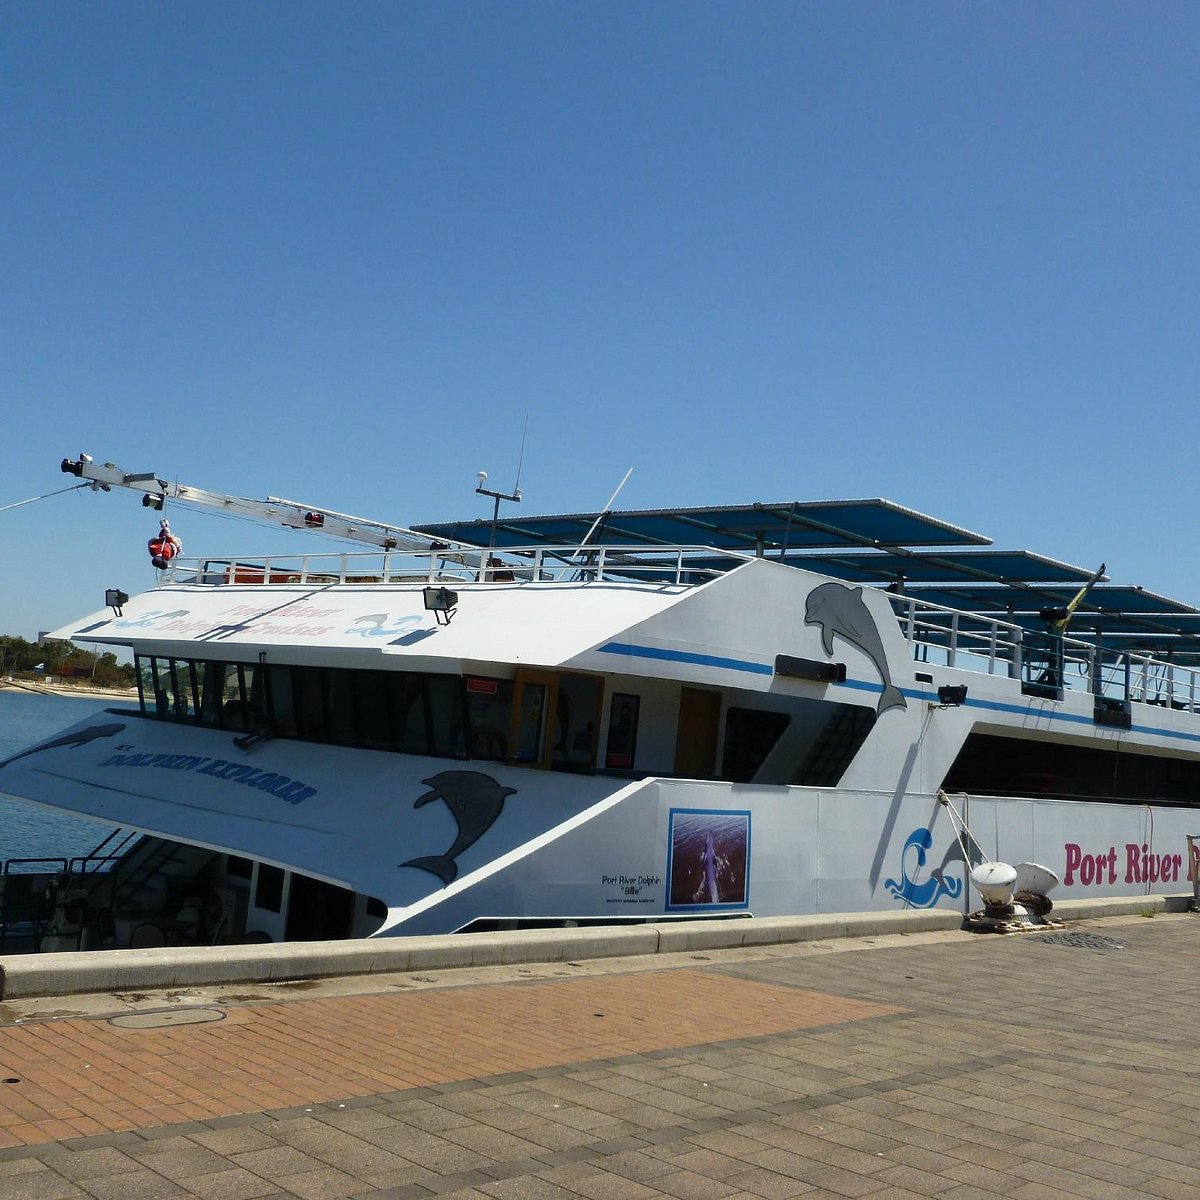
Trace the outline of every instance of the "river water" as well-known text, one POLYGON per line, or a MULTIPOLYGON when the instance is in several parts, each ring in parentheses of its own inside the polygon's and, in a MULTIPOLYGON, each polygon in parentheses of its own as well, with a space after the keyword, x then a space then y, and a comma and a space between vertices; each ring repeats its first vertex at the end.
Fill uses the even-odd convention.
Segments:
MULTIPOLYGON (((35 805, 11 800, 0 795, 0 869, 7 858, 68 857, 89 853, 106 835, 112 826, 63 814, 35 805)), ((0 761, 54 735, 73 724, 116 703, 110 699, 91 699, 51 696, 7 689, 0 691, 0 761)), ((0 792, 3 788, 3 773, 0 773, 0 792)))

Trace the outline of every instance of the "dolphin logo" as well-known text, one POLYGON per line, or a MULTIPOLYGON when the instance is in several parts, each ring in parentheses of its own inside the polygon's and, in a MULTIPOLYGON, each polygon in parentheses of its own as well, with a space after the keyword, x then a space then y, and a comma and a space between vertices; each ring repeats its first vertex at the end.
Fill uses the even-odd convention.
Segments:
POLYGON ((179 618, 189 615, 189 610, 176 609, 171 611, 151 610, 138 617, 122 618, 113 622, 116 628, 129 628, 152 627, 156 622, 179 618))
POLYGON ((906 698, 892 682, 883 644, 875 622, 862 597, 862 587, 851 588, 838 583, 830 582, 819 585, 808 594, 806 605, 805 624, 821 626, 823 647, 826 654, 832 656, 834 635, 850 643, 870 659, 879 673, 884 689, 877 706, 877 716, 892 708, 907 708, 906 698))
POLYGON ((0 763, 0 769, 29 755, 60 747, 79 747, 100 738, 112 737, 125 729, 126 725, 114 723, 87 727, 62 736, 14 755, 0 763))
POLYGON ((498 819, 507 796, 515 793, 516 789, 501 786, 490 776, 475 771, 445 771, 421 782, 432 788, 414 802, 415 809, 440 799, 446 804, 458 826, 458 834, 451 846, 442 854, 412 859, 399 865, 422 869, 436 875, 447 885, 455 880, 458 872, 457 858, 480 838, 498 819))
POLYGON ((955 857, 953 851, 947 854, 940 867, 931 871, 929 879, 921 883, 908 874, 908 865, 905 860, 909 849, 915 850, 916 867, 918 871, 925 866, 928 850, 932 844, 932 835, 929 829, 923 827, 913 831, 905 842, 901 855, 902 879, 898 881, 893 879, 886 880, 885 885, 894 897, 915 908, 932 908, 943 894, 955 898, 961 894, 963 879, 945 874, 945 868, 955 857))
POLYGON ((701 858, 703 869, 703 879, 700 889, 692 895, 692 903, 719 903, 720 899, 717 878, 717 859, 712 832, 707 832, 705 838, 705 846, 701 858))

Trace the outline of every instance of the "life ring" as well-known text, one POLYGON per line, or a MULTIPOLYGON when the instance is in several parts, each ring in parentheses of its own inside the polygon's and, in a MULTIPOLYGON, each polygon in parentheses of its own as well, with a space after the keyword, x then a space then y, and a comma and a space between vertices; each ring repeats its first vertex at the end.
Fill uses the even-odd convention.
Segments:
POLYGON ((172 534, 164 521, 161 531, 148 541, 148 548, 153 566, 160 570, 166 569, 170 560, 179 554, 182 549, 182 543, 180 539, 172 534))
POLYGON ((166 568, 170 559, 176 555, 177 549, 174 542, 161 537, 153 537, 148 542, 148 548, 153 566, 161 570, 166 568))

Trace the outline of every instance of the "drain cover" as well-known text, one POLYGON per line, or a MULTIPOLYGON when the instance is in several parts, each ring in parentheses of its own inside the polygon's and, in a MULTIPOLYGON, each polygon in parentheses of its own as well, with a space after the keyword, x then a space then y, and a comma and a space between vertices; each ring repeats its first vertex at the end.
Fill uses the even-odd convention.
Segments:
POLYGON ((1066 932, 1050 933, 1036 936, 1033 940, 1044 943, 1102 950, 1121 949, 1125 944, 1113 938, 1098 934, 1080 931, 1068 931, 1066 932))
POLYGON ((211 1022, 222 1020, 226 1014, 219 1009, 204 1007, 191 1007, 175 1009, 125 1014, 110 1018, 108 1024, 122 1028, 147 1029, 211 1022))

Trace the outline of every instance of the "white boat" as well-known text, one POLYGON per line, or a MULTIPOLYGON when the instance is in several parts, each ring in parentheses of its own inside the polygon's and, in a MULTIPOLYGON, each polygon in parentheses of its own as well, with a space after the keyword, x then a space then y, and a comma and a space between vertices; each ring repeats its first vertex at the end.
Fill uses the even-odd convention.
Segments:
POLYGON ((131 650, 137 661, 140 702, 113 707, 0 764, 3 794, 115 824, 136 834, 103 878, 64 880, 82 900, 64 935, 95 946, 151 941, 406 935, 525 925, 863 911, 904 907, 970 909, 970 865, 989 860, 1043 863, 1063 881, 1056 897, 1185 892, 1200 790, 1200 611, 1035 553, 993 551, 986 538, 883 500, 770 504, 472 521, 401 529, 280 501, 240 501, 93 464, 86 457, 63 467, 101 486, 140 489, 149 505, 202 499, 373 543, 369 550, 255 558, 170 558, 156 588, 131 598, 109 590, 105 605, 51 635, 131 650), (938 791, 951 792, 976 841, 959 839, 938 791))

